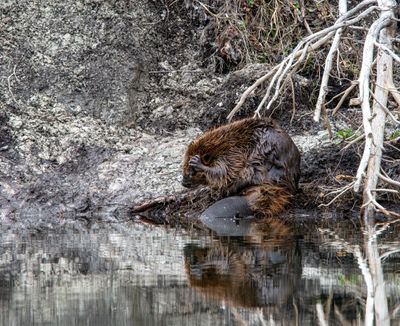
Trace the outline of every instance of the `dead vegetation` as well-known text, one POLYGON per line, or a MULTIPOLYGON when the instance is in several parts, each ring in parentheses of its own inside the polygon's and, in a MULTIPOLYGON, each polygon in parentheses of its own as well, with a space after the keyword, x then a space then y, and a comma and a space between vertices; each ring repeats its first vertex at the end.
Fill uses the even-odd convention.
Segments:
MULTIPOLYGON (((217 61, 219 67, 223 69, 225 67, 237 69, 243 67, 247 64, 257 62, 272 64, 279 62, 281 58, 292 50, 294 44, 314 30, 322 29, 335 19, 335 4, 326 0, 320 1, 309 1, 275 0, 271 1, 259 0, 237 0, 229 1, 219 0, 215 1, 203 0, 205 1, 195 0, 192 4, 203 10, 208 17, 209 21, 204 31, 205 39, 211 40, 209 53, 210 58, 217 61)), ((314 66, 316 61, 309 63, 314 66)), ((323 57, 314 59, 320 61, 323 57)))

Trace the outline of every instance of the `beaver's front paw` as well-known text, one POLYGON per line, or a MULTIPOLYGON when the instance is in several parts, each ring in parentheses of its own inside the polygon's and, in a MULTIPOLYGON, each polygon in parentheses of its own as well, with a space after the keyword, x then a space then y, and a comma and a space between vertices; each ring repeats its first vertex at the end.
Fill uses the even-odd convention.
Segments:
POLYGON ((202 164, 201 159, 199 155, 194 155, 189 161, 189 167, 193 169, 195 171, 202 171, 204 169, 204 165, 202 164))

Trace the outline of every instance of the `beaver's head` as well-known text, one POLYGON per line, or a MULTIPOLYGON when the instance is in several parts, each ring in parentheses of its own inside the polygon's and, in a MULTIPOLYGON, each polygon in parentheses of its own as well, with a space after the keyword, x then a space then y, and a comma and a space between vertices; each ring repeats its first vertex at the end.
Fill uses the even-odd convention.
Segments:
POLYGON ((214 157, 211 151, 199 141, 196 140, 189 144, 189 145, 184 156, 183 163, 183 169, 182 186, 189 188, 193 188, 200 185, 206 185, 208 184, 206 176, 203 171, 198 171, 189 165, 189 161, 197 154, 200 158, 203 165, 209 166, 213 163, 214 157))

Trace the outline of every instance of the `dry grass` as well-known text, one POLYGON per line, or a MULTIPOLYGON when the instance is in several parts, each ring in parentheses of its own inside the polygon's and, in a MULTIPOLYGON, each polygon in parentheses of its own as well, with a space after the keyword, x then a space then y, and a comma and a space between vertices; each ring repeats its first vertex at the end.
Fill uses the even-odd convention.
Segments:
POLYGON ((209 17, 210 22, 207 28, 208 34, 212 33, 215 44, 215 55, 223 59, 228 66, 236 66, 241 67, 248 63, 259 62, 274 64, 279 61, 281 57, 290 52, 300 39, 311 32, 316 31, 333 22, 337 10, 336 1, 318 0, 305 1, 301 0, 274 0, 270 1, 262 0, 234 0, 230 1, 218 0, 216 1, 195 1, 209 17))

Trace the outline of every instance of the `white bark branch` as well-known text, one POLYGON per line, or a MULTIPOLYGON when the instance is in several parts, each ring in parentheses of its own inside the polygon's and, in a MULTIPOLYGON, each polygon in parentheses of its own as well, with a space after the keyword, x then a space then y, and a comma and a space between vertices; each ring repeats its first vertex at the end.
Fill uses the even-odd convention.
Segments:
POLYGON ((394 180, 381 174, 382 173, 378 173, 378 177, 382 180, 388 183, 389 184, 399 187, 400 187, 400 182, 394 180))
POLYGON ((369 98, 369 93, 370 75, 373 62, 373 51, 374 43, 378 36, 379 32, 391 22, 392 12, 388 11, 383 11, 381 15, 371 26, 366 37, 363 53, 362 67, 360 72, 359 81, 359 98, 361 102, 361 106, 363 117, 363 124, 366 138, 364 150, 356 176, 356 181, 354 185, 354 189, 357 193, 360 189, 363 177, 370 157, 373 144, 373 137, 371 121, 372 116, 369 98))
MULTIPOLYGON (((324 105, 326 96, 328 92, 328 88, 329 76, 332 68, 333 58, 334 55, 338 50, 343 29, 339 28, 336 32, 330 49, 326 58, 324 70, 321 82, 320 90, 318 98, 314 115, 314 121, 318 122, 320 118, 322 107, 324 105)), ((339 17, 343 16, 347 11, 347 0, 339 0, 339 17)))
POLYGON ((386 46, 380 43, 376 42, 374 42, 375 46, 376 46, 381 49, 388 54, 392 56, 393 59, 400 63, 400 57, 397 55, 390 49, 386 46))
POLYGON ((341 107, 344 101, 349 95, 354 88, 358 85, 358 81, 353 81, 349 87, 344 91, 342 96, 335 108, 333 109, 332 114, 334 116, 341 107))
MULTIPOLYGON (((387 115, 397 124, 400 125, 400 120, 399 122, 396 118, 387 107, 388 106, 383 105, 376 97, 372 91, 371 90, 371 95, 376 102, 380 105, 382 110, 384 110, 387 115)), ((375 85, 378 87, 385 88, 381 86, 377 84, 375 85)), ((385 90, 389 92, 391 90, 388 88, 385 90)))

